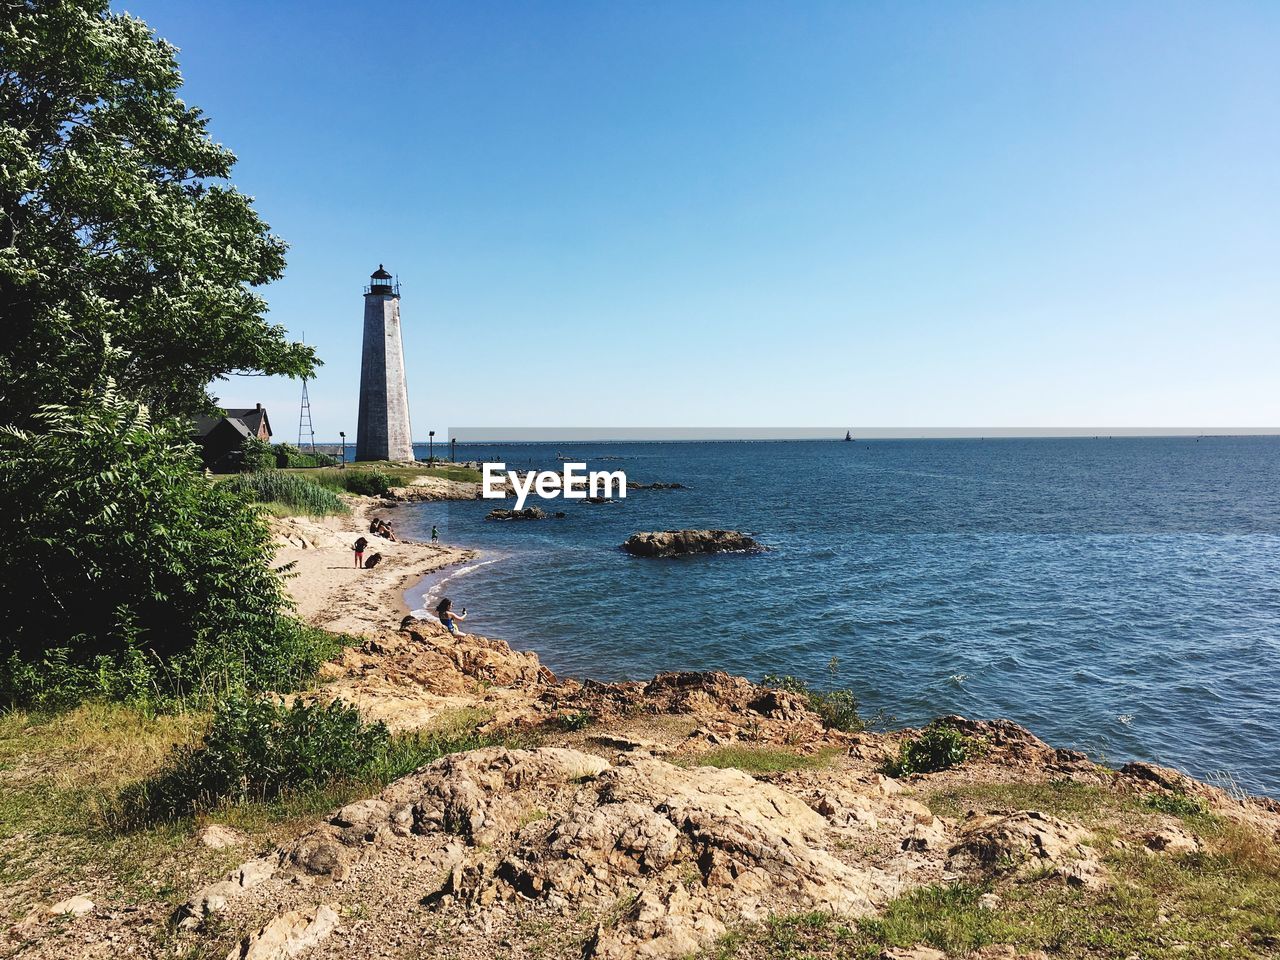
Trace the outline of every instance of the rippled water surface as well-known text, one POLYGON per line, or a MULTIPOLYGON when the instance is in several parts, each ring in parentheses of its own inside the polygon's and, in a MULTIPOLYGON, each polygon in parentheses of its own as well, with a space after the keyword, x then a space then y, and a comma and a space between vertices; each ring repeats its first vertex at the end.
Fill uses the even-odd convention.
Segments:
POLYGON ((687 490, 634 492, 616 504, 543 503, 568 512, 562 521, 484 523, 492 501, 405 506, 397 520, 408 536, 425 537, 434 522, 445 540, 480 547, 482 559, 410 591, 411 602, 443 592, 471 610, 468 627, 537 651, 554 671, 606 679, 643 678, 666 669, 724 669, 756 678, 768 672, 796 674, 823 686, 834 682, 857 691, 868 713, 883 708, 901 723, 919 723, 941 713, 1014 718, 1054 744, 1086 749, 1106 760, 1157 759, 1212 778, 1225 771, 1251 790, 1280 795, 1280 438, 1223 438, 566 444, 459 448, 460 456, 556 470, 559 454, 642 481, 679 481, 687 490), (765 554, 654 560, 632 559, 617 548, 632 531, 718 526, 749 531, 773 549, 765 554))

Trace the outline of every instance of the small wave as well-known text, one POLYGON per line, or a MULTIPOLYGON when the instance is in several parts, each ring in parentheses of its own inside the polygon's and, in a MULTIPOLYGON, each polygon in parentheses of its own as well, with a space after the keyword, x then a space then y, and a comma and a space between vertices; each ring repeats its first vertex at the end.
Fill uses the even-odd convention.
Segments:
POLYGON ((450 571, 432 583, 423 594, 421 607, 411 611, 413 616, 417 617, 430 616, 430 611, 448 583, 504 559, 504 555, 491 558, 468 564, 450 571))
POLYGON ((966 673, 956 673, 948 676, 948 681, 955 685, 959 686, 963 685, 968 678, 966 673))
POLYGON ((1134 719, 1133 715, 1129 714, 1119 714, 1116 719, 1122 724, 1126 726, 1131 725, 1134 719))

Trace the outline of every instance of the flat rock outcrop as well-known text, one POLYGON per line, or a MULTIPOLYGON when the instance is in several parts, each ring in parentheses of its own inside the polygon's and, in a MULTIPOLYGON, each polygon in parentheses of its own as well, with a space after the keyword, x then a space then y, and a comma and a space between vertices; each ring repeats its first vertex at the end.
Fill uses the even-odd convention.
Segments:
POLYGON ((763 552, 766 548, 750 536, 742 532, 726 530, 678 530, 641 532, 632 535, 622 545, 622 549, 633 555, 643 557, 669 557, 696 554, 730 552, 763 552))

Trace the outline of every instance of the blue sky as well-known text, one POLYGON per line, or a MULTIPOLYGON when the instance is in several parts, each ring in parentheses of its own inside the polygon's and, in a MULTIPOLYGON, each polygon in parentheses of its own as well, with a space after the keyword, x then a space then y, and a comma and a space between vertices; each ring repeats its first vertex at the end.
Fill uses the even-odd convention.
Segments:
MULTIPOLYGON (((209 113, 213 135, 241 157, 234 179, 291 247, 286 279, 266 289, 274 318, 317 345, 326 365, 310 387, 318 436, 354 435, 364 282, 380 261, 400 276, 414 434, 465 426, 1280 426, 1280 3, 809 2, 331 3, 117 1, 179 47, 187 100, 209 113)), ((228 405, 268 404, 279 439, 296 436, 299 384, 258 378, 220 385, 228 405)))

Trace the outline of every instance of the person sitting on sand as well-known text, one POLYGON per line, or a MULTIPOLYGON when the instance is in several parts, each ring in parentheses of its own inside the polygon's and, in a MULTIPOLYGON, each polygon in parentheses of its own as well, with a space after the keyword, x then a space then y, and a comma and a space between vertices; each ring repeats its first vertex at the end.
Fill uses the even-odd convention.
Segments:
POLYGON ((389 523, 383 522, 382 526, 381 535, 386 539, 393 542, 397 542, 397 538, 393 529, 389 523))
POLYGON ((376 535, 379 534, 383 521, 379 518, 374 517, 372 520, 369 527, 369 532, 376 535))
POLYGON ((466 636, 457 628, 457 624, 465 620, 467 615, 465 606, 460 614, 452 612, 452 600, 444 597, 437 606, 436 613, 442 625, 446 627, 450 633, 456 636, 466 636))
POLYGON ((358 568, 363 567, 363 557, 364 551, 368 544, 367 538, 361 536, 353 545, 355 565, 358 568))

